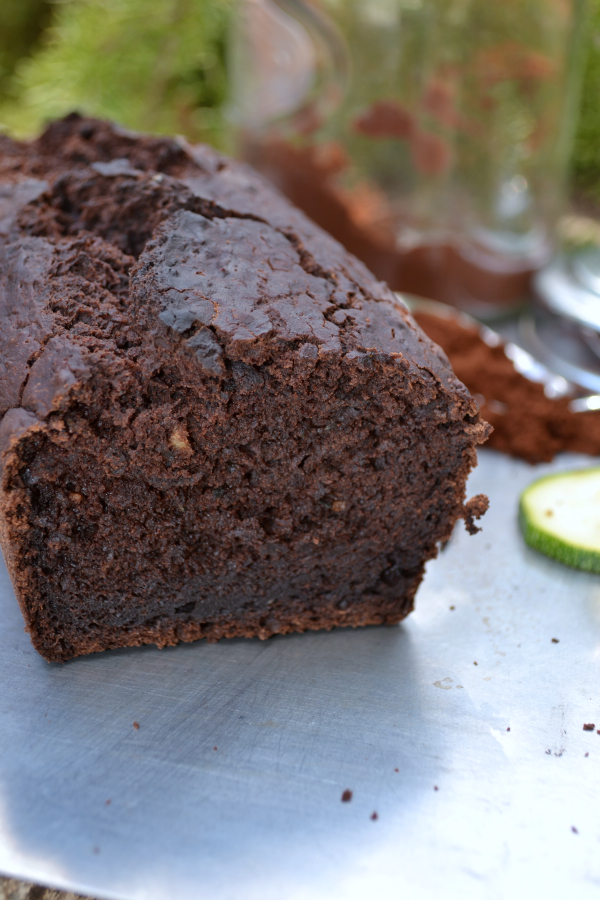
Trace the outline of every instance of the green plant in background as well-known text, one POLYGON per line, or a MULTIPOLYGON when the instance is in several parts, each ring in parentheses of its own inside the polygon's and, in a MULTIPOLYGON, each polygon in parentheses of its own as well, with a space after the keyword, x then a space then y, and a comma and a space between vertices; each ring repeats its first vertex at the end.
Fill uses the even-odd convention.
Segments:
MULTIPOLYGON (((225 58, 228 21, 233 0, 0 0, 0 127, 20 136, 37 132, 47 120, 75 109, 115 119, 127 127, 166 133, 180 133, 221 145, 226 141, 222 109, 226 94, 226 71, 225 58)), ((580 118, 572 164, 575 186, 600 200, 600 0, 588 0, 590 9, 586 51, 587 59, 580 118)))
MULTIPOLYGON (((33 48, 31 55, 17 61, 0 97, 0 125, 11 133, 26 135, 39 131, 45 121, 73 110, 110 118, 130 128, 161 133, 182 133, 193 139, 222 144, 224 139, 222 108, 226 92, 225 49, 230 0, 51 0, 52 19, 41 40, 33 48)), ((41 0, 4 0, 4 6, 20 7, 23 42, 27 33, 26 20, 31 31, 40 14, 41 0)))
POLYGON ((5 96, 11 91, 11 77, 19 60, 28 55, 38 39, 50 22, 51 16, 51 8, 48 0, 5 0, 0 5, 0 96, 5 96))
POLYGON ((600 0, 588 0, 589 8, 589 15, 586 39, 586 63, 581 102, 579 121, 572 160, 572 170, 575 187, 600 202, 600 0))

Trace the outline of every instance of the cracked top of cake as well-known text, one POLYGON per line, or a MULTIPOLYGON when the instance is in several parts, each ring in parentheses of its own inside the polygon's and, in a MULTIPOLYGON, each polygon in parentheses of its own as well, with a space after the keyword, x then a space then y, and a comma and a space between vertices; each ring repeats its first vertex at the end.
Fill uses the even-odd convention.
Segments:
POLYGON ((89 379, 96 366, 146 365, 149 345, 169 351, 200 376, 226 380, 231 374, 225 363, 257 367, 283 351, 313 363, 333 356, 339 359, 377 358, 396 365, 421 382, 440 384, 448 400, 450 418, 477 417, 477 406, 454 374, 443 352, 425 336, 393 294, 359 262, 246 165, 228 159, 208 147, 188 145, 182 140, 135 135, 104 122, 73 115, 52 124, 40 138, 26 145, 0 137, 0 377, 0 419, 9 409, 24 408, 42 417, 48 415, 75 382, 89 379))

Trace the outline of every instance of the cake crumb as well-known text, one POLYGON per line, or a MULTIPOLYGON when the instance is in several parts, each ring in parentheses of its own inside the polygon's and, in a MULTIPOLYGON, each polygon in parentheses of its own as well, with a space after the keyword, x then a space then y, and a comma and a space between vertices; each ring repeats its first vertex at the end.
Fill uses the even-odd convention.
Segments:
POLYGON ((217 749, 217 746, 214 746, 213 749, 215 751, 217 751, 218 747, 217 749))
POLYGON ((346 789, 342 793, 341 797, 341 801, 343 802, 347 802, 351 801, 353 794, 352 790, 346 789))
POLYGON ((586 731, 594 731, 595 729, 595 724, 593 723, 588 723, 583 725, 583 730, 586 731))
POLYGON ((579 834, 578 829, 574 826, 572 826, 571 829, 574 834, 579 834))
POLYGON ((477 666, 479 664, 475 661, 474 660, 473 665, 477 666))
POLYGON ((589 752, 586 752, 584 755, 584 757, 589 757, 589 752))
POLYGON ((456 607, 454 605, 450 605, 449 609, 452 611, 454 611, 456 607))
POLYGON ((133 727, 135 730, 139 730, 139 723, 136 721, 133 722, 133 727))
POLYGON ((398 773, 400 771, 398 770, 400 769, 396 768, 395 767, 394 772, 398 773))
POLYGON ((193 453, 192 448, 190 444, 187 429, 185 424, 180 424, 172 431, 169 441, 172 447, 180 451, 188 453, 193 453))
POLYGON ((372 821, 376 821, 379 817, 378 818, 378 813, 375 811, 371 814, 370 818, 372 821))
POLYGON ((557 644, 559 643, 559 639, 553 638, 552 637, 551 642, 557 644))
POLYGON ((440 788, 436 785, 435 784, 433 788, 436 793, 439 789, 440 788))
POLYGON ((507 732, 510 732, 511 730, 510 726, 509 728, 508 726, 506 729, 507 732))

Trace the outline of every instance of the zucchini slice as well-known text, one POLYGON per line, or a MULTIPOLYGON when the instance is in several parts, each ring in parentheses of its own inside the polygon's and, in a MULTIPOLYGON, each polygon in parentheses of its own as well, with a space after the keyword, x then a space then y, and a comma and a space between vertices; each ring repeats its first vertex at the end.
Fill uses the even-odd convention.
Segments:
POLYGON ((600 573, 600 468, 591 468, 550 475, 537 480, 521 493, 519 516, 521 527, 526 543, 533 548, 565 564, 582 570, 600 573))

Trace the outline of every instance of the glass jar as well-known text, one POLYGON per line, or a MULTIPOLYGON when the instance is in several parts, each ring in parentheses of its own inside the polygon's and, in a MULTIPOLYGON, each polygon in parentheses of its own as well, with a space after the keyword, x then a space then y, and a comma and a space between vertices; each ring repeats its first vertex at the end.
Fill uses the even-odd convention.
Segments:
POLYGON ((323 0, 240 0, 232 54, 233 110, 241 155, 265 173, 279 188, 395 289, 438 299, 485 318, 503 313, 526 300, 532 276, 553 253, 554 223, 564 203, 565 177, 577 106, 580 35, 584 0, 323 0))

